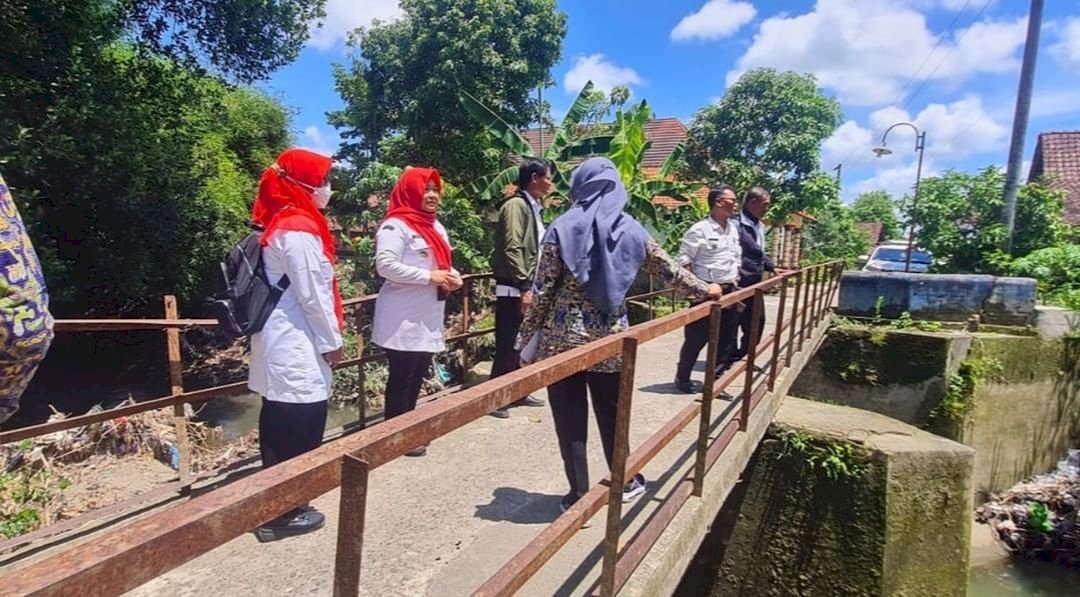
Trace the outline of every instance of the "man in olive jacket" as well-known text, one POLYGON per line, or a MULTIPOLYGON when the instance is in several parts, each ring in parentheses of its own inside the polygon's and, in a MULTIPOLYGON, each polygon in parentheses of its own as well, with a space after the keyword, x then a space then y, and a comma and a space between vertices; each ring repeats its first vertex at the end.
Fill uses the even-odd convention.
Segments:
MULTIPOLYGON (((491 379, 519 368, 519 354, 513 347, 525 312, 533 302, 533 280, 544 230, 540 202, 552 189, 552 164, 545 160, 527 157, 520 166, 516 193, 501 203, 494 241, 495 245, 491 263, 496 282, 495 353, 491 379)), ((527 396, 515 404, 527 406, 543 406, 544 402, 531 396, 527 396)), ((497 409, 490 414, 499 418, 510 417, 506 409, 497 409)))

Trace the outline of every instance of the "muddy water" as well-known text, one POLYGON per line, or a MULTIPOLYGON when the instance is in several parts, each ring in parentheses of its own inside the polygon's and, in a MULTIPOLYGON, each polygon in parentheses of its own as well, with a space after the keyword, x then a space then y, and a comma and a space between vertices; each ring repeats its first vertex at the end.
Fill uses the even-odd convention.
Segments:
MULTIPOLYGON (((222 427, 225 441, 233 440, 257 428, 261 401, 260 395, 252 393, 244 395, 214 399, 208 402, 198 410, 198 418, 210 424, 222 427)), ((355 404, 343 405, 330 404, 326 429, 334 429, 358 420, 358 408, 355 404)))
POLYGON ((1054 564, 1008 560, 972 568, 968 593, 969 597, 1075 597, 1080 594, 1080 571, 1067 569, 1054 564))

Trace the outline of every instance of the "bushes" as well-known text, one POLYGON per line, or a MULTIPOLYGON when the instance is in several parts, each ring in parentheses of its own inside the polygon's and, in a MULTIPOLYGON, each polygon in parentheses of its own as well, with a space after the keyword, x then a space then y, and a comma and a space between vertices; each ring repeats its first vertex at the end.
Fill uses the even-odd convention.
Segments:
POLYGON ((1025 256, 1014 260, 1005 265, 1008 275, 1033 278, 1037 280, 1041 299, 1046 302, 1063 305, 1075 309, 1080 309, 1080 244, 1065 244, 1037 250, 1025 256))

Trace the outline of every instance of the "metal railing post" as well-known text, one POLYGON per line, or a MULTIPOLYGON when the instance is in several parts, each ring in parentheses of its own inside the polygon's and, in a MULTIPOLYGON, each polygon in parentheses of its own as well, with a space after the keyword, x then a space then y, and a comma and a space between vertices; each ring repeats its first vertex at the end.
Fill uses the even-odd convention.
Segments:
POLYGON ((337 543, 334 576, 334 597, 352 597, 359 594, 362 557, 363 538, 366 514, 366 502, 370 467, 367 462, 351 454, 345 454, 341 460, 341 478, 337 543))
POLYGON ((608 508, 600 589, 602 597, 612 597, 615 592, 615 578, 618 560, 621 525, 622 492, 626 481, 626 467, 629 450, 629 431, 635 378, 635 370, 638 342, 636 338, 625 338, 622 345, 622 369, 620 374, 614 447, 610 473, 611 484, 609 488, 608 508))
POLYGON ((748 428, 751 406, 750 402, 753 392, 753 385, 758 344, 761 331, 759 323, 764 305, 764 292, 759 288, 754 291, 751 313, 750 335, 748 344, 746 360, 745 383, 742 394, 740 422, 740 430, 745 432, 748 428))
POLYGON ((820 277, 819 287, 817 290, 817 296, 815 312, 815 326, 820 323, 823 317, 825 297, 828 283, 828 272, 826 266, 819 266, 819 279, 820 277))
POLYGON ((653 295, 654 289, 654 278, 652 274, 649 274, 648 278, 649 280, 649 300, 648 304, 649 316, 649 321, 655 320, 655 301, 656 297, 653 295))
POLYGON ((711 422, 711 405, 715 392, 716 370, 719 346, 718 341, 721 325, 722 308, 718 303, 711 307, 709 318, 709 326, 705 376, 701 402, 693 483, 693 495, 699 497, 703 496, 703 482, 705 474, 711 422))
POLYGON ((807 324, 807 314, 810 303, 810 288, 812 284, 812 269, 808 268, 804 271, 804 277, 802 283, 803 299, 801 309, 799 316, 800 320, 798 334, 799 338, 797 351, 801 352, 804 346, 807 324))
MULTIPOLYGON (((366 376, 365 363, 361 361, 356 365, 357 369, 358 391, 358 407, 359 427, 362 429, 366 427, 367 420, 366 405, 366 376)), ((354 316, 353 318, 356 332, 357 344, 357 358, 362 359, 365 347, 363 334, 364 314, 364 304, 357 304, 354 308, 354 316)))
POLYGON ((780 348, 783 332, 784 314, 785 316, 787 297, 787 280, 785 279, 781 284, 781 291, 780 300, 777 313, 775 329, 773 337, 773 348, 770 362, 768 387, 770 392, 774 390, 780 362, 780 348))
MULTIPOLYGON (((471 279, 466 279, 463 286, 462 317, 462 325, 461 334, 468 334, 471 324, 471 308, 470 295, 472 286, 471 279)), ((468 342, 467 339, 462 342, 461 354, 462 356, 462 384, 466 381, 469 369, 468 342)))
MULTIPOLYGON (((173 406, 173 414, 177 439, 178 463, 178 475, 182 484, 181 493, 188 494, 192 481, 192 456, 185 405, 180 403, 173 406)), ((173 397, 184 393, 182 378, 182 359, 179 332, 174 326, 166 329, 168 363, 171 391, 173 397)), ((175 295, 165 295, 164 300, 165 318, 171 320, 179 319, 177 301, 175 295)))
POLYGON ((795 336, 798 320, 800 305, 800 294, 803 284, 803 271, 798 271, 795 275, 796 285, 794 293, 794 302, 789 323, 787 348, 786 351, 786 366, 790 367, 793 359, 793 354, 795 346, 795 336))

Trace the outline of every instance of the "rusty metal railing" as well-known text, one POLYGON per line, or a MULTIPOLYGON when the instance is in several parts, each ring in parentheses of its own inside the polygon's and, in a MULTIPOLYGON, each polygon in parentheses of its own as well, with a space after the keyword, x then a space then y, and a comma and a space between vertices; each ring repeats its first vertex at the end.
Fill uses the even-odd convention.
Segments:
POLYGON ((559 517, 476 591, 478 595, 509 595, 516 591, 558 551, 607 501, 608 513, 600 588, 602 596, 617 593, 686 501, 702 492, 702 480, 740 430, 745 430, 753 410, 774 384, 778 370, 791 364, 793 356, 826 318, 843 266, 834 262, 778 275, 760 284, 591 343, 435 401, 431 405, 326 444, 313 451, 208 493, 102 534, 89 543, 74 546, 0 577, 0 585, 14 594, 49 595, 113 595, 127 591, 337 487, 342 487, 334 584, 336 596, 358 594, 369 471, 539 389, 621 354, 624 360, 617 410, 615 448, 611 474, 559 517), (710 332, 705 385, 701 399, 682 410, 630 454, 629 433, 637 346, 709 316, 710 332), (697 416, 700 421, 693 472, 661 506, 657 515, 622 549, 620 532, 623 484, 669 444, 697 416), (763 312, 765 291, 780 287, 780 305, 772 333, 762 337, 756 324, 749 339, 747 359, 715 380, 720 309, 747 302, 756 322, 763 312), (745 378, 738 414, 710 442, 711 404, 739 375, 745 378), (767 374, 756 371, 762 357, 766 357, 767 374))

